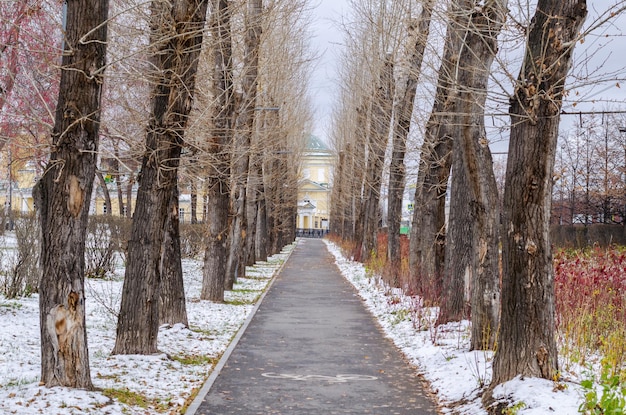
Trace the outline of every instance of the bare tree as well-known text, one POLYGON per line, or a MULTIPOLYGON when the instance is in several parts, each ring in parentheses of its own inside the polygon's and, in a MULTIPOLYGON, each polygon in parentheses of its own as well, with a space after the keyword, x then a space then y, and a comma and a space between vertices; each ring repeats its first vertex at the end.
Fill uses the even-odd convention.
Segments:
POLYGON ((363 223, 363 235, 360 259, 365 260, 369 259, 376 248, 376 239, 381 218, 379 203, 381 194, 383 167, 385 159, 385 153, 388 141, 394 90, 393 67, 392 56, 388 56, 380 68, 379 80, 371 102, 370 130, 368 132, 368 154, 366 183, 365 185, 361 219, 363 223))
POLYGON ((42 237, 41 255, 42 273, 39 289, 41 344, 41 382, 48 386, 63 386, 86 389, 93 389, 90 373, 85 320, 84 274, 85 268, 85 239, 89 208, 97 160, 101 87, 106 54, 108 1, 78 0, 67 4, 65 39, 59 94, 52 137, 53 149, 45 173, 38 183, 35 196, 40 214, 42 237))
POLYGON ((402 204, 405 186, 405 168, 404 161, 408 136, 411 126, 415 98, 427 41, 430 29, 430 25, 434 2, 431 0, 427 0, 422 3, 422 10, 417 20, 410 22, 408 30, 407 51, 408 61, 402 81, 396 85, 396 94, 393 105, 392 144, 392 153, 389 170, 388 203, 388 234, 387 259, 395 270, 394 275, 398 275, 401 260, 400 249, 400 225, 402 217, 402 204))
POLYGON ((463 43, 462 35, 467 26, 467 11, 460 8, 456 2, 451 2, 447 16, 447 30, 442 60, 438 73, 437 87, 431 114, 427 122, 420 157, 410 240, 410 269, 417 286, 423 288, 426 296, 437 297, 441 291, 445 246, 445 200, 451 164, 452 136, 455 125, 453 110, 454 101, 453 97, 456 81, 455 76, 459 63, 459 52, 463 43))
POLYGON ((128 243, 128 254, 114 354, 149 354, 157 352, 157 338, 159 323, 159 293, 161 282, 161 258, 166 226, 172 202, 172 194, 177 192, 177 174, 187 121, 193 99, 196 74, 208 4, 207 0, 190 0, 173 4, 158 0, 151 3, 151 58, 155 69, 151 102, 151 115, 146 134, 146 150, 143 158, 130 241, 128 243))
POLYGON ((511 130, 502 219, 503 272, 502 277, 502 310, 498 350, 494 358, 492 387, 520 375, 552 379, 557 374, 558 363, 555 339, 553 269, 549 232, 549 223, 552 192, 554 160, 565 80, 571 65, 572 53, 587 12, 586 1, 571 1, 539 0, 535 14, 529 27, 525 55, 513 96, 510 102, 511 130))
POLYGON ((497 188, 484 120, 484 111, 487 94, 487 86, 497 49, 497 37, 505 20, 507 1, 495 1, 476 9, 472 2, 464 3, 468 18, 466 31, 463 35, 464 43, 459 53, 459 67, 456 73, 457 78, 455 111, 458 128, 453 147, 453 164, 449 223, 446 244, 443 295, 439 322, 461 319, 465 310, 466 291, 469 286, 472 324, 471 349, 492 349, 496 342, 499 319, 499 241, 498 234, 499 216, 497 188))
POLYGON ((234 126, 234 160, 232 189, 233 197, 233 216, 230 233, 230 248, 227 267, 226 289, 231 289, 239 276, 243 276, 245 268, 244 258, 246 251, 246 234, 248 230, 246 209, 247 205, 246 197, 247 193, 251 143, 254 124, 258 78, 259 53, 262 30, 262 0, 248 0, 245 16, 245 47, 241 80, 241 97, 238 101, 234 126))
POLYGON ((211 158, 207 175, 208 216, 207 221, 207 247, 205 251, 201 299, 223 302, 228 255, 229 212, 230 194, 230 145, 232 141, 234 108, 233 93, 233 76, 231 18, 231 10, 228 0, 212 0, 210 25, 212 60, 212 94, 214 98, 211 117, 213 123, 207 155, 211 158))

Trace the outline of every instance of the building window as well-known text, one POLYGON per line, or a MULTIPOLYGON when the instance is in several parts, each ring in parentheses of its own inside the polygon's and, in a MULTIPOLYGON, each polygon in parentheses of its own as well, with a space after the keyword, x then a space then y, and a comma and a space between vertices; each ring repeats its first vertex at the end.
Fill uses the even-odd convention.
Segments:
POLYGON ((179 208, 179 220, 181 223, 185 223, 185 219, 184 221, 185 216, 185 212, 184 208, 179 208))
POLYGON ((107 214, 107 205, 105 202, 103 205, 102 213, 105 215, 107 214))

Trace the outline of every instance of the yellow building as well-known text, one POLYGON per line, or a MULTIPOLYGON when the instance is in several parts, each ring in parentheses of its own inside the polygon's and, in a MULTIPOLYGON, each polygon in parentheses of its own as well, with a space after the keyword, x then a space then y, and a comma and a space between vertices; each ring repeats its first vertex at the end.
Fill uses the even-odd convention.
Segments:
POLYGON ((307 140, 302 159, 302 163, 298 189, 298 211, 297 226, 299 235, 313 231, 320 231, 324 232, 328 230, 329 215, 330 185, 334 156, 331 150, 318 137, 311 135, 307 140))
POLYGON ((32 194, 32 190, 38 177, 36 170, 32 162, 26 162, 23 168, 12 170, 9 178, 8 170, 1 172, 8 179, 0 180, 0 205, 7 211, 10 202, 11 210, 14 212, 29 213, 34 211, 34 204, 32 194))

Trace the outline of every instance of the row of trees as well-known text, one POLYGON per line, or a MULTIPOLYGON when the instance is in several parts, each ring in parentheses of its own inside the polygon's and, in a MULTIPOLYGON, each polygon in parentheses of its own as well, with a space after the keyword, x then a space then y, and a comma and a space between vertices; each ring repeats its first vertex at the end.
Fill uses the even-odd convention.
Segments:
POLYGON ((2 142, 40 153, 41 177, 33 191, 42 231, 42 276, 39 286, 42 362, 41 381, 46 384, 91 389, 85 318, 84 276, 85 272, 85 237, 91 197, 96 176, 104 186, 104 172, 115 179, 120 210, 131 216, 131 192, 135 182, 138 187, 126 257, 127 263, 114 354, 147 354, 156 352, 159 324, 187 323, 181 261, 178 215, 178 187, 188 185, 197 201, 198 193, 206 196, 206 249, 201 299, 223 302, 225 293, 250 264, 263 259, 294 239, 298 158, 311 117, 306 88, 311 56, 306 47, 308 7, 306 1, 266 0, 196 0, 139 2, 111 0, 79 0, 63 4, 24 0, 2 3, 3 32, 2 105, 2 142), (35 45, 47 36, 51 37, 40 51, 35 45), (35 81, 45 84, 45 88, 30 84, 35 81), (30 58, 36 65, 24 65, 30 58))
MULTIPOLYGON (((552 261, 549 232, 554 170, 561 109, 568 91, 564 83, 570 70, 575 45, 587 34, 581 30, 587 14, 586 1, 538 0, 533 16, 527 2, 452 0, 443 4, 427 0, 401 1, 352 2, 353 20, 344 25, 347 43, 341 72, 343 88, 334 117, 333 142, 339 155, 332 195, 332 231, 355 244, 354 258, 366 260, 376 252, 375 236, 384 218, 388 237, 386 256, 391 266, 392 284, 404 284, 440 306, 439 324, 461 319, 471 310, 473 349, 497 349, 493 366, 493 386, 519 375, 552 378, 559 372, 554 332, 554 302, 552 261), (500 203, 490 147, 491 134, 484 125, 487 111, 497 113, 507 105, 509 146, 503 199, 500 203), (417 165, 407 281, 399 281, 398 272, 402 267, 399 239, 402 200, 406 185, 406 166, 417 165), (380 202, 384 188, 387 192, 386 218, 382 213, 380 202), (451 201, 448 221, 445 213, 446 194, 451 201)), ((624 4, 611 4, 590 27, 594 27, 621 14, 624 4)))
POLYGON ((569 131, 569 134, 560 136, 557 150, 555 170, 555 181, 552 222, 556 224, 589 224, 594 223, 617 224, 625 224, 626 212, 626 120, 623 113, 607 111, 598 113, 572 114, 576 119, 576 127, 569 131))

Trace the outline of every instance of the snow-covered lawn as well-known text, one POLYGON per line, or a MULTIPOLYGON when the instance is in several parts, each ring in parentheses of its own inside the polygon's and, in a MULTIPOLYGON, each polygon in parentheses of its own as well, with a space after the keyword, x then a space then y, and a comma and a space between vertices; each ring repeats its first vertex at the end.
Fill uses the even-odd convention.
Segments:
POLYGON ((119 307, 124 269, 119 267, 113 277, 105 280, 91 279, 86 280, 86 316, 91 374, 96 391, 90 392, 65 388, 46 388, 39 385, 40 371, 40 342, 38 296, 9 301, 0 295, 0 414, 142 414, 163 413, 178 414, 208 377, 213 367, 227 347, 280 266, 286 259, 293 246, 289 246, 280 254, 247 269, 246 278, 240 278, 232 291, 226 293, 226 304, 217 304, 199 299, 202 281, 202 261, 184 260, 183 265, 189 329, 180 325, 160 327, 158 339, 159 355, 150 356, 128 355, 111 355, 115 340, 117 318, 114 314, 119 307))
MULTIPOLYGON (((247 270, 247 278, 240 279, 233 292, 227 293, 227 304, 216 304, 199 300, 202 278, 202 262, 186 259, 183 264, 190 329, 179 326, 161 327, 159 334, 159 349, 164 353, 153 356, 113 356, 109 353, 114 347, 116 322, 115 312, 120 302, 123 268, 118 269, 114 277, 107 280, 91 280, 86 281, 88 336, 92 379, 98 391, 91 392, 61 388, 48 389, 39 385, 40 356, 38 300, 36 296, 17 300, 8 300, 0 296, 0 414, 146 414, 165 413, 178 414, 208 377, 213 367, 251 311, 254 303, 293 247, 289 246, 286 251, 261 264, 247 270)), ((400 291, 386 288, 379 279, 368 275, 363 265, 344 258, 337 247, 328 242, 328 249, 333 254, 342 273, 357 289, 368 307, 388 335, 429 382, 438 399, 444 413, 478 415, 486 413, 480 402, 481 387, 489 382, 491 375, 491 352, 469 351, 469 322, 463 322, 434 328, 435 310, 421 306, 417 299, 404 296, 400 291)), ((520 415, 576 414, 582 395, 579 384, 572 382, 554 382, 537 379, 517 379, 497 388, 494 396, 518 406, 520 415)))

